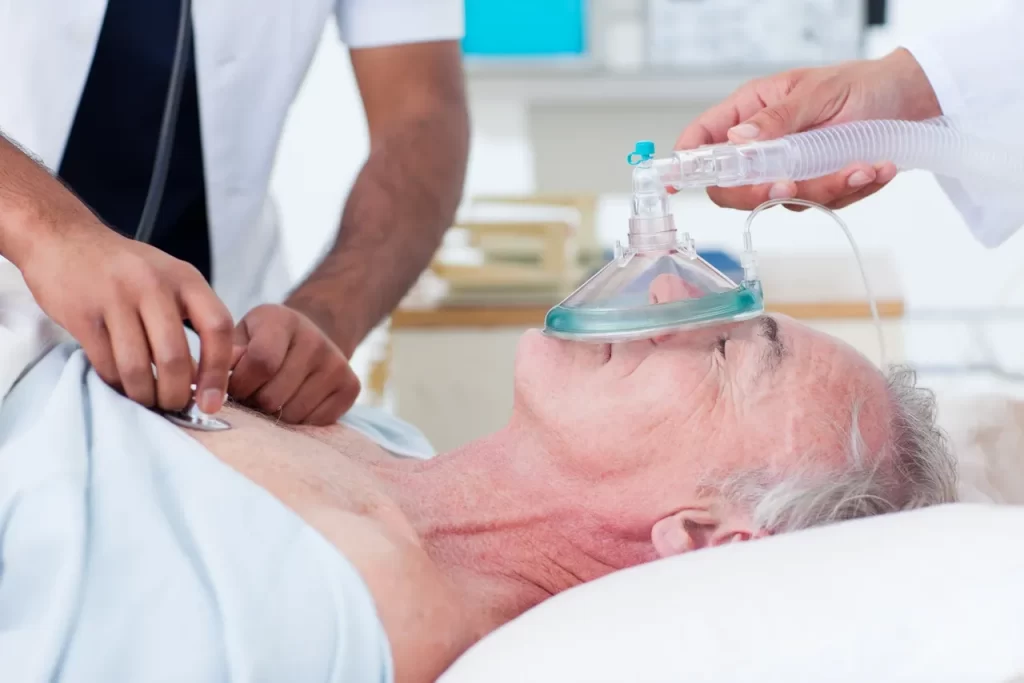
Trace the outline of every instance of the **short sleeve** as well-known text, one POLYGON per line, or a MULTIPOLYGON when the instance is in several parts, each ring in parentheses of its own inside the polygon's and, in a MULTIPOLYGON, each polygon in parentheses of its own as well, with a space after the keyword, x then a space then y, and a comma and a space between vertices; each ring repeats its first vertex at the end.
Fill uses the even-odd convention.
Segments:
POLYGON ((336 13, 341 39, 350 48, 364 48, 441 40, 462 40, 465 22, 463 0, 336 0, 336 13))

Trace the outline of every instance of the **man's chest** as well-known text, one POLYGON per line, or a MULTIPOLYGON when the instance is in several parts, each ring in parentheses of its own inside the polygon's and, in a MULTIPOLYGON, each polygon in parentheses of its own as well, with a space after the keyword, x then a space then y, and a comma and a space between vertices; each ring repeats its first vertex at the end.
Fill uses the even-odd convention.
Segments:
POLYGON ((324 432, 292 429, 249 411, 228 407, 221 414, 233 427, 225 432, 188 432, 215 456, 274 496, 301 516, 308 510, 330 509, 386 524, 398 532, 411 532, 396 504, 380 490, 379 482, 368 472, 365 464, 391 457, 363 436, 339 427, 324 432))
POLYGON ((216 456, 280 500, 338 549, 359 572, 373 596, 389 639, 397 669, 416 667, 411 680, 433 681, 471 641, 459 594, 422 547, 414 531, 395 502, 381 492, 378 482, 365 466, 392 457, 361 435, 340 428, 294 431, 276 426, 264 417, 228 408, 223 415, 234 427, 226 432, 190 433, 216 456))

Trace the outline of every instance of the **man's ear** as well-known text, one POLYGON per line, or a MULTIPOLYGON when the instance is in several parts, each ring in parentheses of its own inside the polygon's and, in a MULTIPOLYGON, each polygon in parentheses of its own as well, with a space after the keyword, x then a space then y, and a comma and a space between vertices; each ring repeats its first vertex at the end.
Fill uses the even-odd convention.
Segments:
POLYGON ((706 548, 764 537, 767 533, 756 529, 744 515, 720 515, 704 508, 687 508, 656 522, 652 528, 651 537, 655 550, 659 557, 664 558, 706 548))

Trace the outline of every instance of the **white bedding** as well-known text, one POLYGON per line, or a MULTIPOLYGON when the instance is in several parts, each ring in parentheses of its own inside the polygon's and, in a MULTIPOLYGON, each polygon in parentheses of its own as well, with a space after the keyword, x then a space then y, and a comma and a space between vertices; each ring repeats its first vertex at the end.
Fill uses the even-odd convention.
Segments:
POLYGON ((939 396, 939 422, 950 438, 959 465, 961 501, 969 502, 993 502, 1003 504, 1024 505, 1024 404, 1012 395, 956 393, 950 392, 939 396))
POLYGON ((114 681, 216 683, 275 682, 386 683, 393 678, 390 650, 371 595, 355 569, 329 543, 271 495, 222 463, 165 419, 122 397, 101 381, 74 343, 57 344, 63 336, 26 303, 21 290, 0 291, 0 616, 0 680, 21 683, 114 681))
POLYGON ((440 683, 1007 683, 1024 680, 1024 507, 952 505, 866 519, 692 553, 620 572, 556 596, 492 634, 471 649, 441 678, 440 683))

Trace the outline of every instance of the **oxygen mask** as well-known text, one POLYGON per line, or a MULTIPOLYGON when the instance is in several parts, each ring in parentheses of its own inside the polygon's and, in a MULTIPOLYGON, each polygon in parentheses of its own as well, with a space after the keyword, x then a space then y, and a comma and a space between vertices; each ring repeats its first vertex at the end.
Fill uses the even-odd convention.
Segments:
POLYGON ((654 144, 645 141, 638 143, 627 161, 634 166, 632 203, 627 244, 616 243, 615 258, 548 313, 545 322, 545 333, 558 338, 597 343, 620 342, 648 338, 673 332, 750 319, 762 314, 764 306, 760 284, 753 272, 752 261, 743 263, 748 274, 739 285, 699 256, 689 234, 677 232, 662 177, 653 164, 654 144))
POLYGON ((997 228, 1017 227, 1024 218, 1024 150, 990 133, 1003 127, 968 125, 943 117, 927 121, 857 121, 753 143, 707 145, 694 150, 676 151, 663 159, 654 159, 654 144, 639 141, 627 160, 634 166, 632 212, 627 245, 617 245, 615 259, 546 315, 545 334, 578 341, 610 342, 649 338, 670 332, 749 319, 760 315, 765 307, 750 237, 751 223, 761 211, 779 204, 795 204, 821 211, 833 218, 847 236, 861 271, 884 357, 884 346, 877 309, 854 238, 842 219, 826 207, 801 199, 771 200, 748 214, 744 233, 743 278, 738 285, 699 257, 688 234, 677 235, 666 188, 728 187, 819 178, 837 172, 855 162, 869 163, 890 162, 902 170, 921 169, 975 191, 989 209, 983 217, 997 228))

